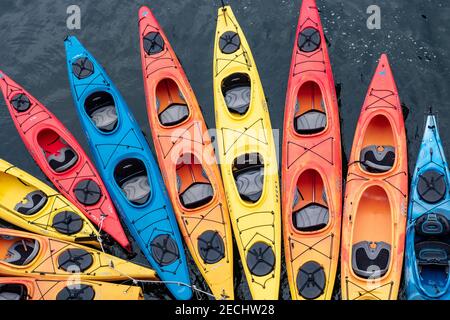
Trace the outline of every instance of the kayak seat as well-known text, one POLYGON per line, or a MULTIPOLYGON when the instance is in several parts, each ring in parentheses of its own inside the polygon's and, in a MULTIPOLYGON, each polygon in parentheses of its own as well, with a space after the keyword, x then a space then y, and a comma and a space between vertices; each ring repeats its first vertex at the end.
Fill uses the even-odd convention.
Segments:
POLYGON ((92 119, 96 127, 101 130, 105 132, 110 132, 114 130, 116 126, 118 121, 118 117, 114 106, 107 106, 100 108, 93 112, 91 116, 92 119))
POLYGON ((27 289, 24 285, 18 284, 0 284, 0 301, 11 301, 22 300, 26 300, 28 296, 27 289))
POLYGON ((118 116, 114 99, 111 94, 107 92, 102 91, 93 93, 87 97, 84 105, 86 112, 92 120, 94 124, 100 131, 105 132, 111 132, 117 127, 118 121, 118 116))
POLYGON ((421 199, 428 203, 432 203, 433 204, 441 201, 445 197, 446 193, 446 183, 445 179, 444 174, 436 170, 429 170, 419 175, 417 186, 417 191, 421 199))
POLYGON ((321 132, 326 129, 327 121, 327 117, 325 112, 317 110, 310 110, 294 118, 294 125, 295 129, 298 134, 307 135, 313 134, 321 132))
POLYGON ((426 266, 437 266, 446 267, 448 273, 448 269, 450 258, 450 245, 446 243, 438 241, 423 241, 415 244, 415 248, 416 258, 419 268, 426 266))
POLYGON ((167 126, 174 126, 179 124, 185 121, 189 116, 189 109, 187 105, 185 104, 172 104, 169 106, 158 115, 159 120, 162 125, 167 126))
POLYGON ((447 236, 450 232, 450 223, 444 215, 440 214, 433 213, 429 213, 421 216, 416 220, 415 225, 415 230, 417 234, 426 237, 434 236, 435 237, 443 237, 447 236))
POLYGON ((264 165, 258 165, 239 170, 234 173, 234 177, 238 191, 242 199, 249 202, 255 203, 259 200, 261 196, 263 191, 264 181, 264 165))
POLYGON ((246 114, 250 106, 251 100, 251 84, 248 75, 241 73, 233 74, 224 80, 222 86, 222 90, 225 100, 225 102, 230 112, 234 114, 242 115, 246 114))
POLYGON ((200 207, 207 204, 213 199, 214 193, 212 186, 208 183, 201 183, 195 182, 188 187, 183 193, 181 193, 179 197, 182 204, 185 208, 192 209, 200 207))
POLYGON ((42 191, 38 190, 36 190, 29 193, 28 193, 22 201, 16 204, 14 208, 14 210, 22 214, 30 216, 35 214, 41 210, 45 205, 47 202, 47 197, 42 191))
POLYGON ((393 167, 395 160, 395 148, 391 146, 381 146, 371 145, 362 149, 360 155, 360 162, 363 169, 371 173, 381 173, 389 171, 393 167))
POLYGON ((318 203, 309 203, 309 204, 297 211, 293 212, 293 222, 296 229, 303 232, 307 232, 316 231, 322 229, 327 226, 329 219, 329 211, 327 207, 322 205, 318 203))
POLYGON ((233 167, 233 174, 238 192, 241 198, 245 201, 256 203, 260 198, 262 194, 264 185, 264 167, 262 157, 256 153, 244 154, 239 156, 234 160, 233 167))
POLYGON ((128 200, 133 203, 138 205, 142 205, 146 203, 150 196, 150 187, 147 176, 136 176, 124 182, 121 187, 125 194, 128 200))
POLYGON ((114 171, 114 178, 118 186, 120 187, 128 201, 136 205, 143 205, 148 201, 151 195, 151 190, 150 183, 144 162, 136 158, 129 158, 120 162, 116 167, 114 171))
POLYGON ((78 160, 78 156, 73 149, 66 145, 67 146, 61 149, 56 153, 50 154, 47 155, 47 160, 51 168, 56 172, 63 172, 69 169, 76 164, 78 160))
POLYGON ((391 250, 391 245, 384 242, 377 242, 361 241, 361 242, 354 244, 352 250, 352 268, 356 275, 366 279, 380 278, 387 273, 389 267, 391 250))
POLYGON ((8 258, 5 259, 4 262, 15 265, 20 266, 25 266, 32 262, 39 252, 40 247, 38 240, 22 239, 13 244, 8 250, 8 258))

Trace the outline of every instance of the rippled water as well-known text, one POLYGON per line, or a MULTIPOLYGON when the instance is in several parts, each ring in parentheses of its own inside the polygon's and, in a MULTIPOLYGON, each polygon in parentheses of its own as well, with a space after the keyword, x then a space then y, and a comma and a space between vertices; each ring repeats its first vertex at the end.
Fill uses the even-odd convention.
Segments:
MULTIPOLYGON (((79 140, 83 146, 87 147, 72 101, 66 71, 63 41, 67 34, 75 34, 105 68, 129 104, 144 131, 150 137, 146 113, 140 62, 137 15, 140 5, 149 5, 163 27, 183 65, 203 110, 208 126, 214 127, 212 79, 212 57, 218 0, 159 0, 145 1, 101 0, 97 1, 79 0, 40 1, 2 0, 0 4, 0 68, 27 89, 57 115, 79 140), (69 31, 66 26, 66 8, 73 4, 79 5, 82 12, 81 30, 69 31)), ((409 143, 410 170, 414 167, 422 133, 425 109, 431 105, 438 113, 444 147, 450 147, 450 132, 444 129, 450 125, 449 100, 450 43, 448 39, 450 8, 450 2, 442 0, 399 0, 385 1, 363 0, 317 0, 329 45, 335 80, 340 92, 343 143, 345 154, 349 154, 360 109, 379 56, 383 51, 388 54, 396 79, 400 96, 408 115, 406 123, 409 143), (377 3, 381 8, 381 30, 368 30, 366 8, 377 3)), ((226 0, 231 5, 252 49, 270 106, 273 129, 282 129, 285 89, 301 0, 226 0)), ((27 152, 17 133, 2 100, 0 111, 0 156, 39 177, 45 179, 27 152)), ((240 267, 236 267, 235 285, 237 298, 250 298, 240 267)), ((145 289, 148 298, 170 298, 163 286, 151 285, 145 289)), ((205 287, 196 268, 191 268, 193 282, 200 287, 205 287)), ((286 280, 283 276, 281 298, 290 298, 286 280)), ((145 264, 145 260, 139 253, 134 260, 145 264)), ((120 249, 112 248, 119 255, 123 254, 120 249)))

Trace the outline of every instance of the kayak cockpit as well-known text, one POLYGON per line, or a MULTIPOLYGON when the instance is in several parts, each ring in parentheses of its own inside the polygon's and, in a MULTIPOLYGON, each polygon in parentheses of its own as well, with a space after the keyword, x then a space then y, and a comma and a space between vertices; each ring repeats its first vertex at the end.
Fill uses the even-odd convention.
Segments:
POLYGON ((354 273, 359 277, 366 279, 375 279, 383 277, 389 270, 392 252, 392 217, 390 203, 385 190, 378 186, 371 186, 364 191, 359 201, 359 205, 354 218, 354 224, 352 232, 352 268, 354 273))
POLYGON ((180 159, 176 167, 177 179, 177 187, 180 201, 183 206, 188 209, 195 209, 206 205, 211 202, 214 196, 214 190, 207 175, 203 168, 201 163, 197 159, 196 157, 190 155, 186 155, 180 159))
POLYGON ((297 183, 294 195, 294 199, 292 207, 292 221, 295 229, 302 232, 312 232, 324 229, 328 224, 330 220, 327 196, 323 181, 320 175, 317 171, 311 169, 303 172, 300 176, 297 183))
POLYGON ((232 170, 237 190, 242 200, 249 203, 254 203, 258 202, 262 195, 264 188, 264 162, 262 156, 257 153, 251 153, 249 154, 244 154, 239 156, 234 160, 232 170))
POLYGON ((415 222, 414 227, 415 231, 414 246, 418 275, 420 280, 420 286, 431 296, 438 296, 446 292, 449 285, 450 245, 448 239, 450 232, 450 222, 444 214, 438 213, 430 213, 420 216, 415 222))
POLYGON ((38 241, 33 239, 25 238, 20 238, 3 235, 0 235, 0 261, 11 265, 20 266, 26 266, 33 262, 38 255, 40 250, 40 246, 38 241))
POLYGON ((151 190, 147 170, 145 164, 141 160, 134 158, 122 160, 117 166, 114 171, 114 178, 116 182, 129 202, 135 205, 143 205, 148 202, 151 195, 151 190))
POLYGON ((43 192, 34 186, 27 183, 8 173, 0 172, 0 197, 0 206, 8 210, 14 211, 22 215, 31 216, 40 212, 46 205, 49 197, 43 192))
POLYGON ((327 120, 326 107, 321 89, 317 83, 310 81, 303 83, 298 92, 295 109, 294 122, 293 124, 296 132, 302 135, 310 135, 322 132, 327 128, 327 120))
POLYGON ((10 301, 27 300, 28 298, 28 291, 26 286, 22 284, 18 284, 14 283, 8 284, 0 284, 0 301, 10 301))
POLYGON ((39 132, 37 136, 37 142, 43 153, 51 169, 57 173, 61 173, 66 171, 73 167, 78 161, 79 157, 75 150, 61 137, 60 137, 58 133, 51 129, 44 129, 39 132))
POLYGON ((161 125, 169 127, 178 125, 183 123, 189 118, 190 112, 189 108, 183 95, 179 89, 175 81, 171 79, 162 79, 158 84, 156 88, 156 103, 159 121, 161 125))
POLYGON ((370 173, 383 173, 389 171, 393 168, 396 158, 395 141, 391 125, 388 119, 382 115, 377 115, 371 119, 369 124, 366 129, 360 153, 360 162, 362 169, 370 173))
POLYGON ((224 97, 226 105, 228 109, 231 114, 236 115, 242 116, 246 114, 250 107, 251 99, 251 83, 250 78, 248 74, 242 73, 234 73, 223 80, 221 88, 222 88, 222 93, 224 97))
POLYGON ((107 133, 114 131, 118 124, 118 115, 115 101, 113 97, 110 93, 103 91, 91 93, 86 99, 84 105, 86 114, 89 116, 96 128, 102 132, 107 133))

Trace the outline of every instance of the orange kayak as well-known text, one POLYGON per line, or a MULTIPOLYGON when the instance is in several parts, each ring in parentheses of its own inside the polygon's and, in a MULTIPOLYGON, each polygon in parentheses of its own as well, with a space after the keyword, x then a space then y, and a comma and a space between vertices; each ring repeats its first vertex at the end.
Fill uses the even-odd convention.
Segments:
POLYGON ((139 19, 142 64, 149 121, 156 151, 164 180, 177 217, 178 223, 186 243, 193 258, 215 297, 219 299, 233 299, 233 270, 232 241, 228 210, 220 174, 209 135, 197 100, 181 65, 166 36, 148 7, 141 7, 139 14, 139 19))
POLYGON ((367 94, 360 116, 355 134, 349 165, 344 202, 341 260, 341 275, 342 299, 351 300, 389 300, 397 298, 401 277, 404 249, 406 219, 407 213, 408 175, 406 136, 402 109, 393 75, 386 55, 382 55, 367 94))
POLYGON ((317 6, 314 0, 304 0, 301 8, 289 78, 285 110, 282 164, 282 187, 284 239, 286 266, 292 299, 331 299, 339 256, 342 207, 342 170, 340 124, 334 81, 324 35, 317 6))
POLYGON ((143 300, 143 294, 141 288, 134 286, 124 285, 102 282, 83 280, 85 281, 72 281, 68 279, 60 280, 45 280, 22 277, 0 277, 0 301, 5 300, 143 300))

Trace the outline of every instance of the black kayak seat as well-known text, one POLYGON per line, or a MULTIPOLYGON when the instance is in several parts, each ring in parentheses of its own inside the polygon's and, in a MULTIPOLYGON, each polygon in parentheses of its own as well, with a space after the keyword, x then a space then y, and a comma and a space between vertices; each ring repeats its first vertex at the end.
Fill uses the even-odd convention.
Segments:
POLYGON ((387 273, 389 267, 391 251, 391 245, 384 242, 378 242, 362 241, 353 245, 352 250, 352 268, 355 274, 362 278, 369 279, 380 278, 387 273))
POLYGON ((431 213, 420 216, 415 222, 415 230, 418 235, 425 237, 443 237, 447 236, 450 232, 450 223, 447 218, 443 215, 438 213, 431 213))
POLYGON ((427 170, 427 171, 419 175, 418 180, 417 187, 417 191, 421 199, 428 203, 434 204, 439 202, 445 197, 447 189, 446 185, 445 176, 443 173, 436 170, 427 170))
POLYGON ((309 135, 321 132, 326 129, 327 123, 327 117, 325 112, 318 110, 312 109, 300 115, 295 117, 294 122, 294 126, 297 133, 304 135, 309 135))
POLYGON ((21 284, 0 284, 0 301, 10 301, 27 300, 28 295, 26 286, 25 286, 21 284))
POLYGON ((101 131, 106 132, 111 132, 117 127, 118 121, 118 116, 115 101, 113 97, 110 93, 103 91, 95 92, 87 97, 84 104, 86 112, 89 116, 93 122, 96 127, 101 131))
POLYGON ((188 187, 184 192, 180 194, 179 198, 183 206, 188 209, 194 209, 200 207, 209 203, 213 199, 214 193, 212 186, 208 183, 203 183, 195 182, 188 187))
POLYGON ((430 266, 437 266, 448 267, 450 259, 450 245, 446 243, 438 241, 423 241, 415 244, 416 261, 417 261, 419 267, 430 266))
POLYGON ((67 146, 63 148, 58 151, 58 154, 51 154, 47 156, 47 160, 50 166, 54 171, 59 173, 62 172, 66 171, 72 167, 76 164, 78 160, 78 156, 73 149, 67 146))
POLYGON ((254 165, 239 170, 234 172, 234 177, 237 188, 239 194, 243 200, 248 202, 255 203, 259 200, 262 194, 264 185, 264 165, 254 165))
POLYGON ((110 132, 114 130, 116 126, 118 121, 118 117, 117 115, 115 106, 111 105, 109 106, 105 106, 100 108, 96 110, 91 114, 91 118, 97 128, 105 132, 110 132))
POLYGON ((29 193, 25 196, 23 200, 15 205, 14 210, 22 214, 30 216, 35 214, 44 208, 46 204, 48 199, 46 194, 39 190, 37 190, 29 193))
POLYGON ((148 200, 150 196, 150 191, 151 191, 147 176, 142 175, 140 176, 136 176, 129 179, 124 182, 121 187, 125 194, 128 200, 133 203, 139 205, 145 204, 148 200))
POLYGON ((361 150, 360 157, 360 162, 363 169, 371 173, 381 173, 389 171, 394 166, 395 160, 395 148, 392 146, 383 145, 385 146, 369 145, 361 150))
POLYGON ((246 114, 250 106, 251 100, 251 86, 250 79, 248 75, 243 73, 235 73, 226 78, 223 82, 222 87, 222 92, 224 96, 226 105, 231 113, 239 115, 243 115, 246 114))
POLYGON ((158 117, 161 124, 165 126, 174 126, 179 124, 185 121, 189 116, 189 109, 187 105, 185 104, 172 104, 169 106, 160 113, 159 113, 158 117))
POLYGON ((21 239, 13 244, 8 250, 8 258, 5 259, 4 262, 15 265, 20 266, 25 266, 34 260, 38 254, 40 249, 39 243, 37 240, 25 239, 21 239))
POLYGON ((328 225, 329 219, 329 211, 327 207, 322 205, 318 203, 309 203, 309 204, 297 211, 293 212, 293 223, 296 229, 303 232, 307 232, 316 231, 322 229, 328 225))

